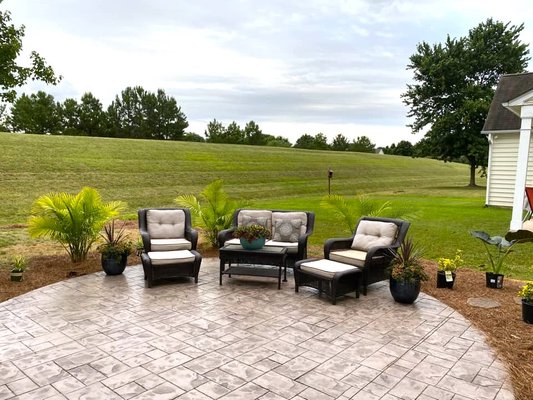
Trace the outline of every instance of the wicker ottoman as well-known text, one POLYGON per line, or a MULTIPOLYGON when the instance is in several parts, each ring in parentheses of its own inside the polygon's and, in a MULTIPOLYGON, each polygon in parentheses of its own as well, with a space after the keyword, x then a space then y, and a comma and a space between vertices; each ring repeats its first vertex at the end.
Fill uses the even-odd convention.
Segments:
POLYGON ((359 291, 360 279, 362 272, 358 267, 325 259, 307 259, 296 262, 294 268, 295 288, 295 292, 298 292, 300 286, 306 286, 318 289, 319 295, 323 292, 331 298, 332 304, 336 305, 336 298, 345 294, 355 292, 356 298, 359 298, 359 291))
POLYGON ((152 287, 153 281, 160 279, 174 278, 179 277, 193 277, 196 283, 198 283, 198 276, 202 257, 196 250, 177 250, 175 251, 165 251, 142 253, 141 258, 147 287, 152 287))

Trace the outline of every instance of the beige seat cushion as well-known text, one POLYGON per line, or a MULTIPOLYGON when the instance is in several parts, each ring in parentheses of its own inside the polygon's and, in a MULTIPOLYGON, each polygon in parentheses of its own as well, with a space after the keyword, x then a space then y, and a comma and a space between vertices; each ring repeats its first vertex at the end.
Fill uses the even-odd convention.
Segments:
POLYGON ((334 278, 335 274, 346 271, 359 271, 359 268, 354 266, 341 263, 325 259, 320 260, 316 260, 307 262, 300 265, 300 269, 303 271, 309 272, 313 274, 321 276, 330 280, 334 278))
POLYGON ((238 238, 233 238, 224 242, 224 245, 240 245, 240 239, 238 238))
POLYGON ((176 251, 162 251, 148 252, 148 255, 151 260, 152 266, 165 265, 180 264, 193 262, 195 259, 195 255, 187 250, 180 250, 176 251))
POLYGON ((288 249, 286 254, 296 254, 298 251, 298 243, 296 242, 280 242, 272 240, 268 240, 265 244, 265 246, 280 247, 284 247, 288 249))
POLYGON ((394 242, 397 232, 397 225, 393 223, 389 222, 374 221, 362 220, 358 225, 357 230, 352 243, 351 248, 355 250, 368 251, 371 247, 380 246, 389 246, 394 242))
POLYGON ((183 210, 147 210, 147 228, 151 239, 159 239, 180 238, 184 238, 185 222, 185 214, 183 210))
POLYGON ((339 250, 330 252, 329 256, 330 260, 331 260, 359 267, 364 267, 365 263, 366 256, 367 252, 356 250, 339 250))
POLYGON ((192 246, 191 242, 183 238, 179 238, 175 239, 151 239, 151 251, 163 251, 184 250, 191 250, 192 246))

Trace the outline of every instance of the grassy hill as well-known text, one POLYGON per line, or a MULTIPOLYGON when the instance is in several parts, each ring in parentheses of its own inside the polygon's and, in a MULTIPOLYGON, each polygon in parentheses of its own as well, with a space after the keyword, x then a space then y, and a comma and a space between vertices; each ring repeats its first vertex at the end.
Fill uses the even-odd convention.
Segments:
MULTIPOLYGON (((129 203, 128 214, 133 219, 137 209, 143 207, 172 206, 174 198, 180 194, 196 194, 214 179, 223 179, 226 191, 235 198, 248 200, 255 207, 271 207, 313 210, 317 215, 315 232, 310 243, 318 254, 325 238, 345 235, 343 229, 319 203, 328 190, 327 172, 330 167, 334 172, 330 192, 351 198, 364 193, 372 198, 391 201, 394 207, 407 208, 413 223, 411 233, 423 246, 428 258, 452 257, 458 247, 465 250, 465 258, 473 265, 483 263, 483 247, 468 235, 468 230, 485 230, 493 234, 506 232, 510 218, 510 210, 484 207, 484 188, 472 189, 465 187, 468 182, 468 166, 431 160, 372 154, 200 143, 14 134, 0 133, 0 228, 0 248, 8 225, 25 223, 32 201, 40 195, 57 191, 78 192, 83 185, 97 188, 106 201, 121 200, 129 203)), ((526 260, 531 249, 522 246, 514 257, 514 275, 531 276, 526 260)), ((4 244, 13 242, 4 238, 4 244)))

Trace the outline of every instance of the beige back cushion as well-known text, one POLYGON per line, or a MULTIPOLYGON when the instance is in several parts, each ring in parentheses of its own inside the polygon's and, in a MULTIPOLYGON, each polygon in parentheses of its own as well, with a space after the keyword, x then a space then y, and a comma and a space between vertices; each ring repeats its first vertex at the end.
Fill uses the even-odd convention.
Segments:
POLYGON ((150 237, 153 239, 182 238, 184 237, 185 225, 185 214, 183 210, 147 210, 147 227, 150 237))
POLYGON ((389 246, 394 242, 397 232, 397 225, 390 222, 373 221, 363 220, 359 224, 351 246, 353 250, 368 251, 371 247, 380 246, 389 246))
MULTIPOLYGON (((272 212, 273 229, 272 236, 274 237, 276 234, 276 221, 287 221, 289 222, 293 220, 300 220, 301 222, 300 231, 300 235, 304 235, 307 230, 307 214, 304 212, 272 212)), ((279 222, 278 225, 279 227, 279 222)))
POLYGON ((272 230, 272 211, 268 210, 241 210, 237 217, 237 226, 248 226, 254 224, 265 226, 267 229, 272 230))

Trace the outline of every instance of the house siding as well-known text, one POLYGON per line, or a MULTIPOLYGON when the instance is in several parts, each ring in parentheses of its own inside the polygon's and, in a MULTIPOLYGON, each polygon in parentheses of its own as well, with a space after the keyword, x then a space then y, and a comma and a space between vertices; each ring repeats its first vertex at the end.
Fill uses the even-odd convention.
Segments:
MULTIPOLYGON (((519 132, 514 133, 499 133, 494 135, 492 144, 490 147, 490 153, 491 164, 489 174, 489 180, 487 184, 487 205, 492 206, 496 206, 513 207, 513 201, 519 141, 519 132)), ((527 178, 526 186, 533 186, 533 146, 530 141, 527 178)))

